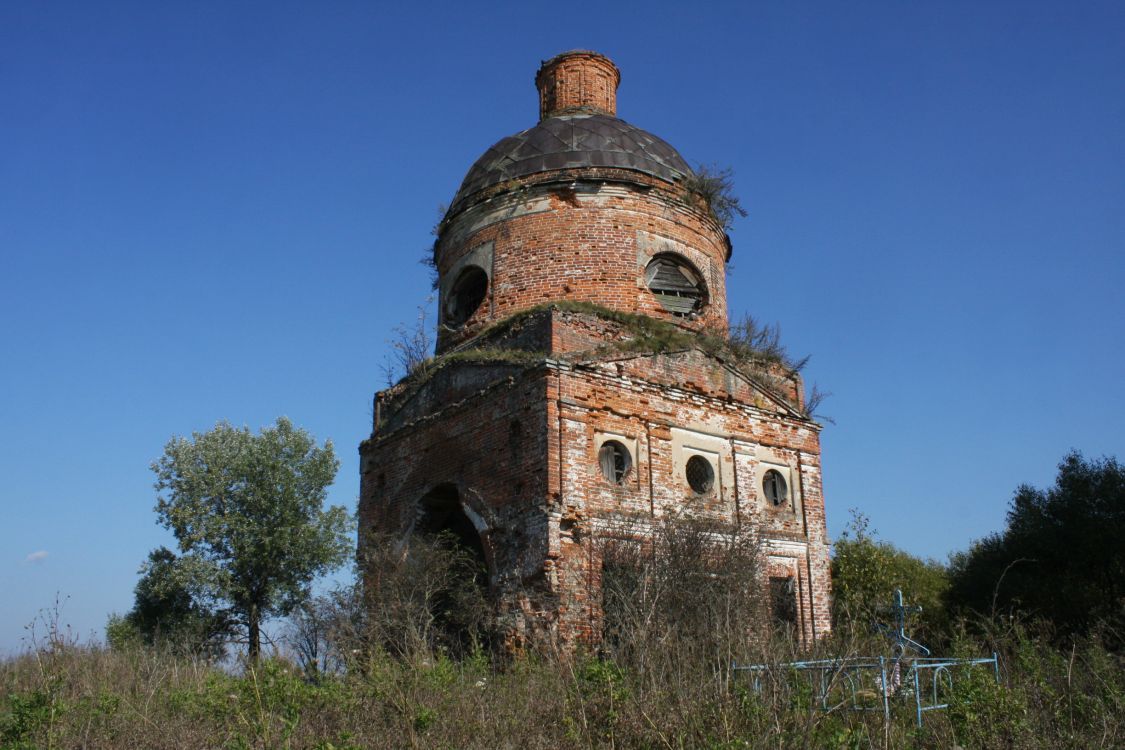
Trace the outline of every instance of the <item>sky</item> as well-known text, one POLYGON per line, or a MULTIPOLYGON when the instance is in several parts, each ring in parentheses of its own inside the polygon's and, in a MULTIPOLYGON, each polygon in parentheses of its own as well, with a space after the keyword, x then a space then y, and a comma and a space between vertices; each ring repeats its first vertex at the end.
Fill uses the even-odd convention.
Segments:
POLYGON ((736 220, 728 292, 731 314, 777 323, 791 353, 812 356, 804 376, 834 394, 824 403, 823 466, 829 533, 837 538, 855 507, 884 538, 913 554, 940 559, 1003 527, 1012 492, 1022 483, 1048 487, 1068 450, 1121 457, 1125 427, 1125 259, 1125 4, 1118 2, 997 2, 477 3, 34 3, 0 4, 0 654, 25 648, 37 613, 61 603, 63 621, 81 638, 100 635, 108 613, 129 610, 139 566, 151 548, 175 542, 155 521, 152 464, 172 436, 207 430, 221 419, 256 430, 283 415, 335 446, 342 464, 329 501, 354 509, 358 493, 357 445, 370 431, 371 395, 382 386, 394 327, 412 323, 431 292, 423 257, 439 214, 476 158, 498 139, 536 124, 534 77, 540 61, 574 47, 605 52, 622 69, 618 116, 666 139, 692 163, 730 167, 748 218, 736 220))

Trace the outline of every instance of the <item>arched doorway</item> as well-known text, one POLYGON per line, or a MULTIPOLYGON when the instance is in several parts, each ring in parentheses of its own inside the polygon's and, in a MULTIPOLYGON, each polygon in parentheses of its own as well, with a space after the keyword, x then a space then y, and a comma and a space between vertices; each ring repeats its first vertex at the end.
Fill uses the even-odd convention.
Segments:
POLYGON ((455 656, 467 654, 477 646, 488 646, 493 614, 489 593, 489 564, 480 533, 462 505, 457 487, 452 484, 442 484, 432 489, 419 501, 417 514, 408 543, 411 556, 425 557, 423 568, 428 568, 427 577, 431 579, 433 594, 429 604, 433 618, 433 646, 455 656))
POLYGON ((487 569, 487 559, 479 531, 462 507, 458 490, 455 485, 447 483, 437 486, 429 491, 419 502, 418 514, 413 529, 413 534, 432 537, 443 536, 453 537, 448 542, 455 541, 458 545, 474 555, 487 569))

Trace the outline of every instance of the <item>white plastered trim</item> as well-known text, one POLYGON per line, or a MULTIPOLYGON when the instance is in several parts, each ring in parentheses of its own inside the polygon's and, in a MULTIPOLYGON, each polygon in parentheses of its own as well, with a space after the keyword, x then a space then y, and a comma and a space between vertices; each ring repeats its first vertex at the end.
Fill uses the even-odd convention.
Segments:
POLYGON ((808 547, 807 543, 798 541, 767 538, 762 542, 767 554, 789 558, 803 558, 807 555, 808 547))
POLYGON ((775 511, 784 511, 800 515, 802 507, 802 497, 799 472, 789 461, 768 448, 759 447, 757 454, 758 463, 753 482, 756 497, 763 508, 775 511), (777 508, 766 498, 763 483, 766 473, 770 470, 775 470, 779 472, 785 481, 788 492, 787 504, 782 508, 777 508))
POLYGON ((697 455, 701 456, 710 462, 716 478, 713 492, 725 501, 734 499, 726 497, 734 488, 733 468, 730 459, 730 445, 728 437, 672 427, 671 432, 673 481, 682 486, 686 492, 692 492, 686 480, 686 464, 691 457, 697 455))

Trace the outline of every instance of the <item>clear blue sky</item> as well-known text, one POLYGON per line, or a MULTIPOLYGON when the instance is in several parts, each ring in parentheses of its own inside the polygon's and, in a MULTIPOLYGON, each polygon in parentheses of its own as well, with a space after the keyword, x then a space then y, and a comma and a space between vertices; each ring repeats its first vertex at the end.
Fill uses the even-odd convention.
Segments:
POLYGON ((521 3, 485 10, 480 3, 3 3, 0 20, 0 651, 19 648, 24 624, 62 593, 65 620, 84 636, 130 605, 138 564, 169 536, 154 524, 151 463, 171 435, 206 429, 222 418, 258 429, 282 414, 336 445, 343 464, 331 500, 354 509, 358 488, 356 445, 369 431, 370 407, 394 325, 411 320, 430 289, 421 258, 437 215, 477 156, 499 138, 534 124, 538 109, 532 80, 539 61, 569 48, 591 48, 612 56, 623 72, 618 114, 668 140, 691 161, 731 166, 750 216, 735 225, 731 312, 778 322, 792 351, 813 356, 807 375, 835 394, 824 405, 823 461, 830 532, 837 536, 854 506, 868 514, 881 535, 913 553, 940 558, 1001 527, 1012 491, 1022 482, 1047 485, 1066 450, 1121 456, 1125 426, 1125 260, 1125 4, 1118 2, 904 3, 729 3, 521 3))

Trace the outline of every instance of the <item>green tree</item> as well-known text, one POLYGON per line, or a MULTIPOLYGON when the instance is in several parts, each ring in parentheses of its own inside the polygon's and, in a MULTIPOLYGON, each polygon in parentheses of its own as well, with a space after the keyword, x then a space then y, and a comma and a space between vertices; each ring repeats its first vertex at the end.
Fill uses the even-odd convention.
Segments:
POLYGON ((1083 634, 1098 625, 1108 625, 1107 635, 1119 648, 1122 644, 1125 613, 1125 469, 1113 458, 1086 461, 1079 452, 1071 452, 1062 460, 1054 486, 1044 491, 1024 484, 1016 490, 1007 518, 1007 529, 975 543, 968 551, 953 557, 950 603, 958 609, 984 614, 1016 612, 1049 621, 1061 636, 1083 634))
POLYGON ((258 435, 222 422, 206 433, 194 433, 191 439, 174 436, 152 468, 156 475, 158 521, 175 534, 181 553, 178 566, 191 572, 195 584, 204 583, 218 601, 224 602, 233 620, 246 632, 250 659, 257 660, 260 653, 261 625, 265 617, 286 615, 308 597, 312 579, 345 563, 352 548, 347 537, 350 516, 342 506, 322 507, 339 465, 330 441, 319 447, 312 436, 281 417, 274 426, 263 429, 258 435))
POLYGON ((150 645, 162 645, 178 652, 221 655, 224 641, 231 635, 233 627, 229 613, 217 607, 211 566, 191 557, 180 558, 164 546, 152 551, 142 569, 142 577, 135 587, 134 607, 123 617, 112 615, 105 630, 110 647, 121 648, 138 641, 150 645))
POLYGON ((851 622, 869 623, 888 619, 884 609, 892 603, 894 591, 900 589, 908 605, 921 605, 922 613, 912 619, 918 639, 934 641, 944 638, 949 627, 944 599, 949 583, 947 570, 941 563, 916 557, 876 537, 864 515, 853 510, 853 519, 834 545, 831 569, 833 592, 833 618, 838 626, 851 622))

